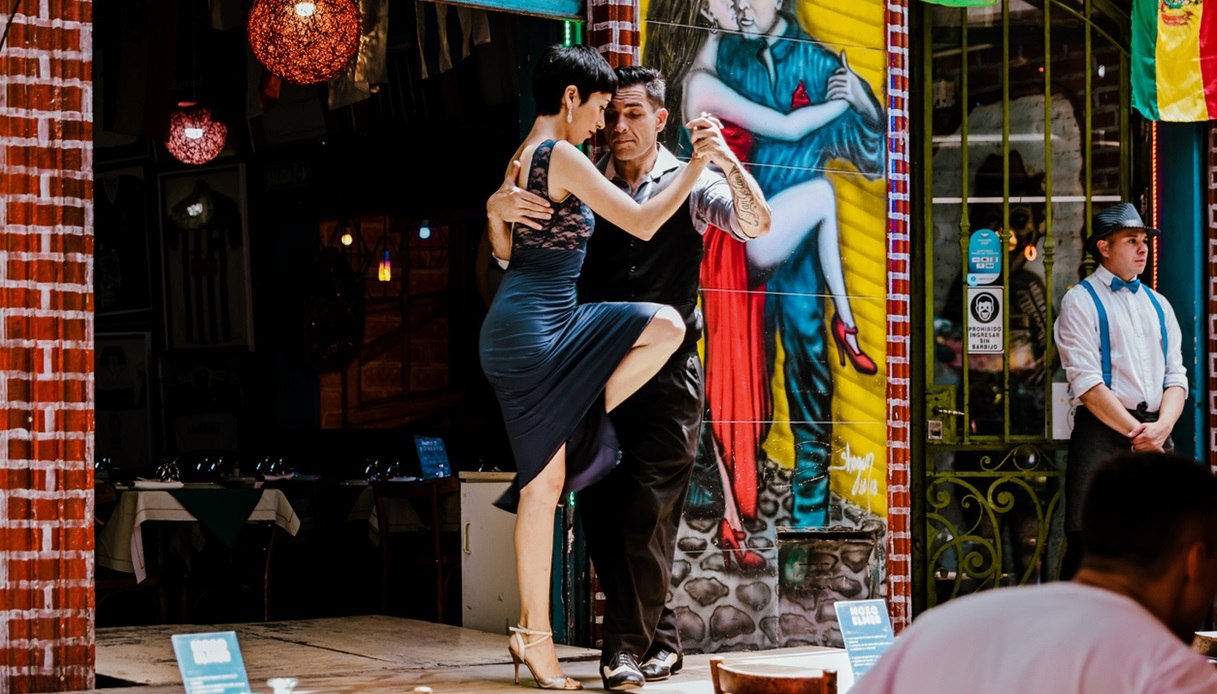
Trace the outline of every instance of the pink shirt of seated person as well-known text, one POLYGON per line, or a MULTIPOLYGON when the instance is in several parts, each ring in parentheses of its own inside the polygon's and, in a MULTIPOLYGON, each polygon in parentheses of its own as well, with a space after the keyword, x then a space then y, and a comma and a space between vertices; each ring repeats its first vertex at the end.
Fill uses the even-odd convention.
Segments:
POLYGON ((850 690, 850 694, 907 694, 979 692, 986 694, 1177 694, 1217 692, 1217 667, 1188 647, 1150 612, 1129 597, 1104 589, 1072 582, 1057 582, 1033 586, 1000 588, 956 599, 926 612, 913 623, 850 690))

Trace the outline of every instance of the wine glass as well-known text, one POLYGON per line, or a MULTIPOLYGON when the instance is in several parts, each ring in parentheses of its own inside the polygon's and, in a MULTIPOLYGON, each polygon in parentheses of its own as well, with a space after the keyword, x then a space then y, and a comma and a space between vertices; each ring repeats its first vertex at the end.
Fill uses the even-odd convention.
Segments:
POLYGON ((181 475, 179 460, 176 456, 161 457, 155 472, 157 479, 164 482, 176 481, 180 481, 181 475))

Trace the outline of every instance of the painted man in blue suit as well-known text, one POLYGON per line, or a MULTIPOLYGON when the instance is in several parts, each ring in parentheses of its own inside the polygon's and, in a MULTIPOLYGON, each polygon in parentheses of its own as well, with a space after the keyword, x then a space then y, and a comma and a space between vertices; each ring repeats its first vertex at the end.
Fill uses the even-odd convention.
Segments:
MULTIPOLYGON (((782 0, 736 0, 741 34, 727 34, 721 39, 716 62, 720 80, 754 102, 785 113, 803 105, 821 103, 832 97, 845 99, 852 108, 831 123, 798 140, 784 141, 757 135, 750 156, 750 170, 769 199, 796 184, 822 177, 831 161, 841 159, 851 163, 872 180, 882 174, 884 159, 883 109, 868 85, 850 68, 844 53, 836 54, 806 34, 782 0)), ((810 236, 767 281, 766 318, 767 333, 779 335, 784 356, 783 374, 795 449, 793 528, 825 527, 828 520, 829 469, 831 452, 831 401, 833 388, 825 335, 825 297, 827 290, 816 243, 810 236)), ((844 335, 839 335, 838 348, 850 351, 844 335)), ((776 345, 771 345, 770 370, 773 374, 776 345)))

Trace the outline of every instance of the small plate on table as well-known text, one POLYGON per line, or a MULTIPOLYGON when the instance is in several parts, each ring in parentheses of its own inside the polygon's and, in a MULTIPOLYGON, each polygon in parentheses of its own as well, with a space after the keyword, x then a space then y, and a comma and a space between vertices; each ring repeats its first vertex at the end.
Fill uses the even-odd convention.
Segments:
POLYGON ((165 490, 182 488, 184 485, 183 481, 175 480, 164 481, 160 480, 136 479, 132 484, 133 488, 143 490, 165 490))

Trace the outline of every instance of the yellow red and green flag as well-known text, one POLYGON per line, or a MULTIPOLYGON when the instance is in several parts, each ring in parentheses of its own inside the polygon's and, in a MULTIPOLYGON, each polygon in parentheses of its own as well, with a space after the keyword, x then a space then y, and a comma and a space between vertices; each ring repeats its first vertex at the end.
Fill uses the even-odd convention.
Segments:
POLYGON ((1217 0, 1133 0, 1132 17, 1131 76, 1134 106, 1149 120, 1187 122, 1217 119, 1217 0))

